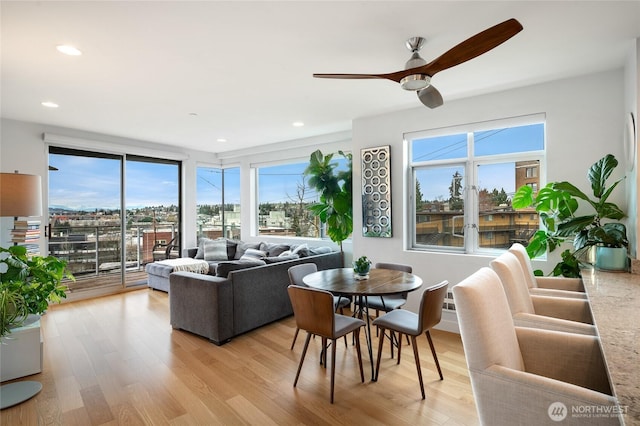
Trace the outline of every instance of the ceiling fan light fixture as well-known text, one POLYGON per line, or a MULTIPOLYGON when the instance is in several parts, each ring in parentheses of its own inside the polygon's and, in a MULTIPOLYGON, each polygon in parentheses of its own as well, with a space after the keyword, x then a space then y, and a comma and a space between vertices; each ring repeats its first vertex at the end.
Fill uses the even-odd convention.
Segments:
POLYGON ((400 83, 401 87, 405 90, 412 91, 417 91, 425 88, 430 85, 431 77, 425 74, 412 74, 414 75, 409 75, 401 79, 400 83))

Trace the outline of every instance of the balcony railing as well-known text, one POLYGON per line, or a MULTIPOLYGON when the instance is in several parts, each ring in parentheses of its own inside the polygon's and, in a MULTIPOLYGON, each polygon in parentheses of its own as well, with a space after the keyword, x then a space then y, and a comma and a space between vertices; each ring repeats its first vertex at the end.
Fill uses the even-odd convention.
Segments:
MULTIPOLYGON (((108 225, 83 225, 73 226, 66 225, 62 226, 52 226, 49 241, 49 253, 68 262, 69 270, 78 278, 82 276, 93 275, 97 276, 101 273, 119 271, 122 266, 122 234, 120 226, 108 225)), ((149 224, 145 223, 130 225, 125 232, 125 268, 132 271, 139 270, 147 263, 153 261, 153 245, 160 241, 170 241, 177 233, 177 224, 173 223, 149 224)))

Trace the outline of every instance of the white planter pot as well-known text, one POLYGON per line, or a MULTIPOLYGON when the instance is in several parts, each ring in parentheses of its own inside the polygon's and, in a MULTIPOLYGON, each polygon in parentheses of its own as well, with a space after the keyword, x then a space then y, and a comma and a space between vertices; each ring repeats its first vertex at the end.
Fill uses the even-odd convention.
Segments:
POLYGON ((607 271, 628 271, 628 266, 627 249, 623 247, 619 248, 601 247, 596 247, 596 254, 595 265, 597 269, 607 271))
POLYGON ((1 382, 42 372, 42 362, 43 358, 42 354, 43 346, 40 328, 40 316, 36 315, 30 315, 21 327, 13 328, 11 333, 1 338, 0 343, 0 380, 1 382))

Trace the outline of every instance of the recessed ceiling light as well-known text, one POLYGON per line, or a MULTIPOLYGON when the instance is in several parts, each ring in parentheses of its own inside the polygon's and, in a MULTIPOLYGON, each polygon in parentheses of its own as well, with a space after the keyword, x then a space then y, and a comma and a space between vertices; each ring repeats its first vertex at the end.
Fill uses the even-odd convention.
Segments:
POLYGON ((67 45, 59 45, 56 47, 58 51, 64 54, 72 56, 78 56, 82 54, 80 50, 73 46, 67 45))
POLYGON ((295 127, 300 127, 304 126, 304 123, 300 121, 297 121, 292 123, 292 125, 295 127))
POLYGON ((41 103, 42 106, 50 108, 58 108, 59 106, 59 105, 53 102, 49 101, 45 101, 41 103))
POLYGON ((198 114, 194 112, 191 112, 187 114, 190 116, 198 116, 198 114))
POLYGON ((227 142, 227 139, 223 138, 219 138, 215 140, 220 143, 224 143, 227 142))

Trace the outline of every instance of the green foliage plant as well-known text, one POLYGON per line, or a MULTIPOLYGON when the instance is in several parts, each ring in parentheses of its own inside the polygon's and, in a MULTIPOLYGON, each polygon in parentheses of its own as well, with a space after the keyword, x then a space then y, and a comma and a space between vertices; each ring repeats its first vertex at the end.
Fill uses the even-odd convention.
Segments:
POLYGON ((347 159, 348 166, 346 171, 335 171, 338 163, 332 160, 334 154, 323 155, 319 149, 311 154, 309 164, 303 173, 309 177, 308 182, 309 186, 317 191, 320 201, 307 207, 323 223, 327 224, 327 233, 331 240, 339 244, 342 252, 342 242, 352 234, 353 228, 352 183, 352 154, 341 151, 337 152, 347 159))
POLYGON ((580 260, 584 259, 589 248, 593 246, 618 247, 628 247, 626 228, 619 220, 625 217, 625 213, 616 205, 608 201, 612 192, 623 179, 619 179, 607 188, 607 181, 619 163, 612 154, 608 154, 590 166, 587 176, 591 186, 593 197, 588 196, 574 185, 566 181, 549 183, 534 195, 532 188, 526 185, 518 188, 512 200, 513 209, 521 209, 533 206, 538 214, 544 228, 537 231, 530 240, 526 250, 531 258, 539 257, 548 250, 553 251, 568 239, 573 239, 573 251, 565 250, 562 254, 562 261, 556 265, 552 274, 573 277, 580 277, 580 260), (581 204, 589 207, 591 213, 578 216, 576 212, 581 204))
POLYGON ((355 273, 361 274, 365 274, 369 272, 371 264, 371 262, 366 256, 362 256, 353 262, 353 268, 355 273))
POLYGON ((18 294, 23 298, 28 314, 44 314, 50 302, 59 302, 66 297, 67 287, 61 283, 64 278, 75 279, 68 271, 66 261, 50 256, 27 256, 26 248, 22 246, 12 246, 8 248, 0 248, 0 291, 7 291, 14 294, 18 294))

